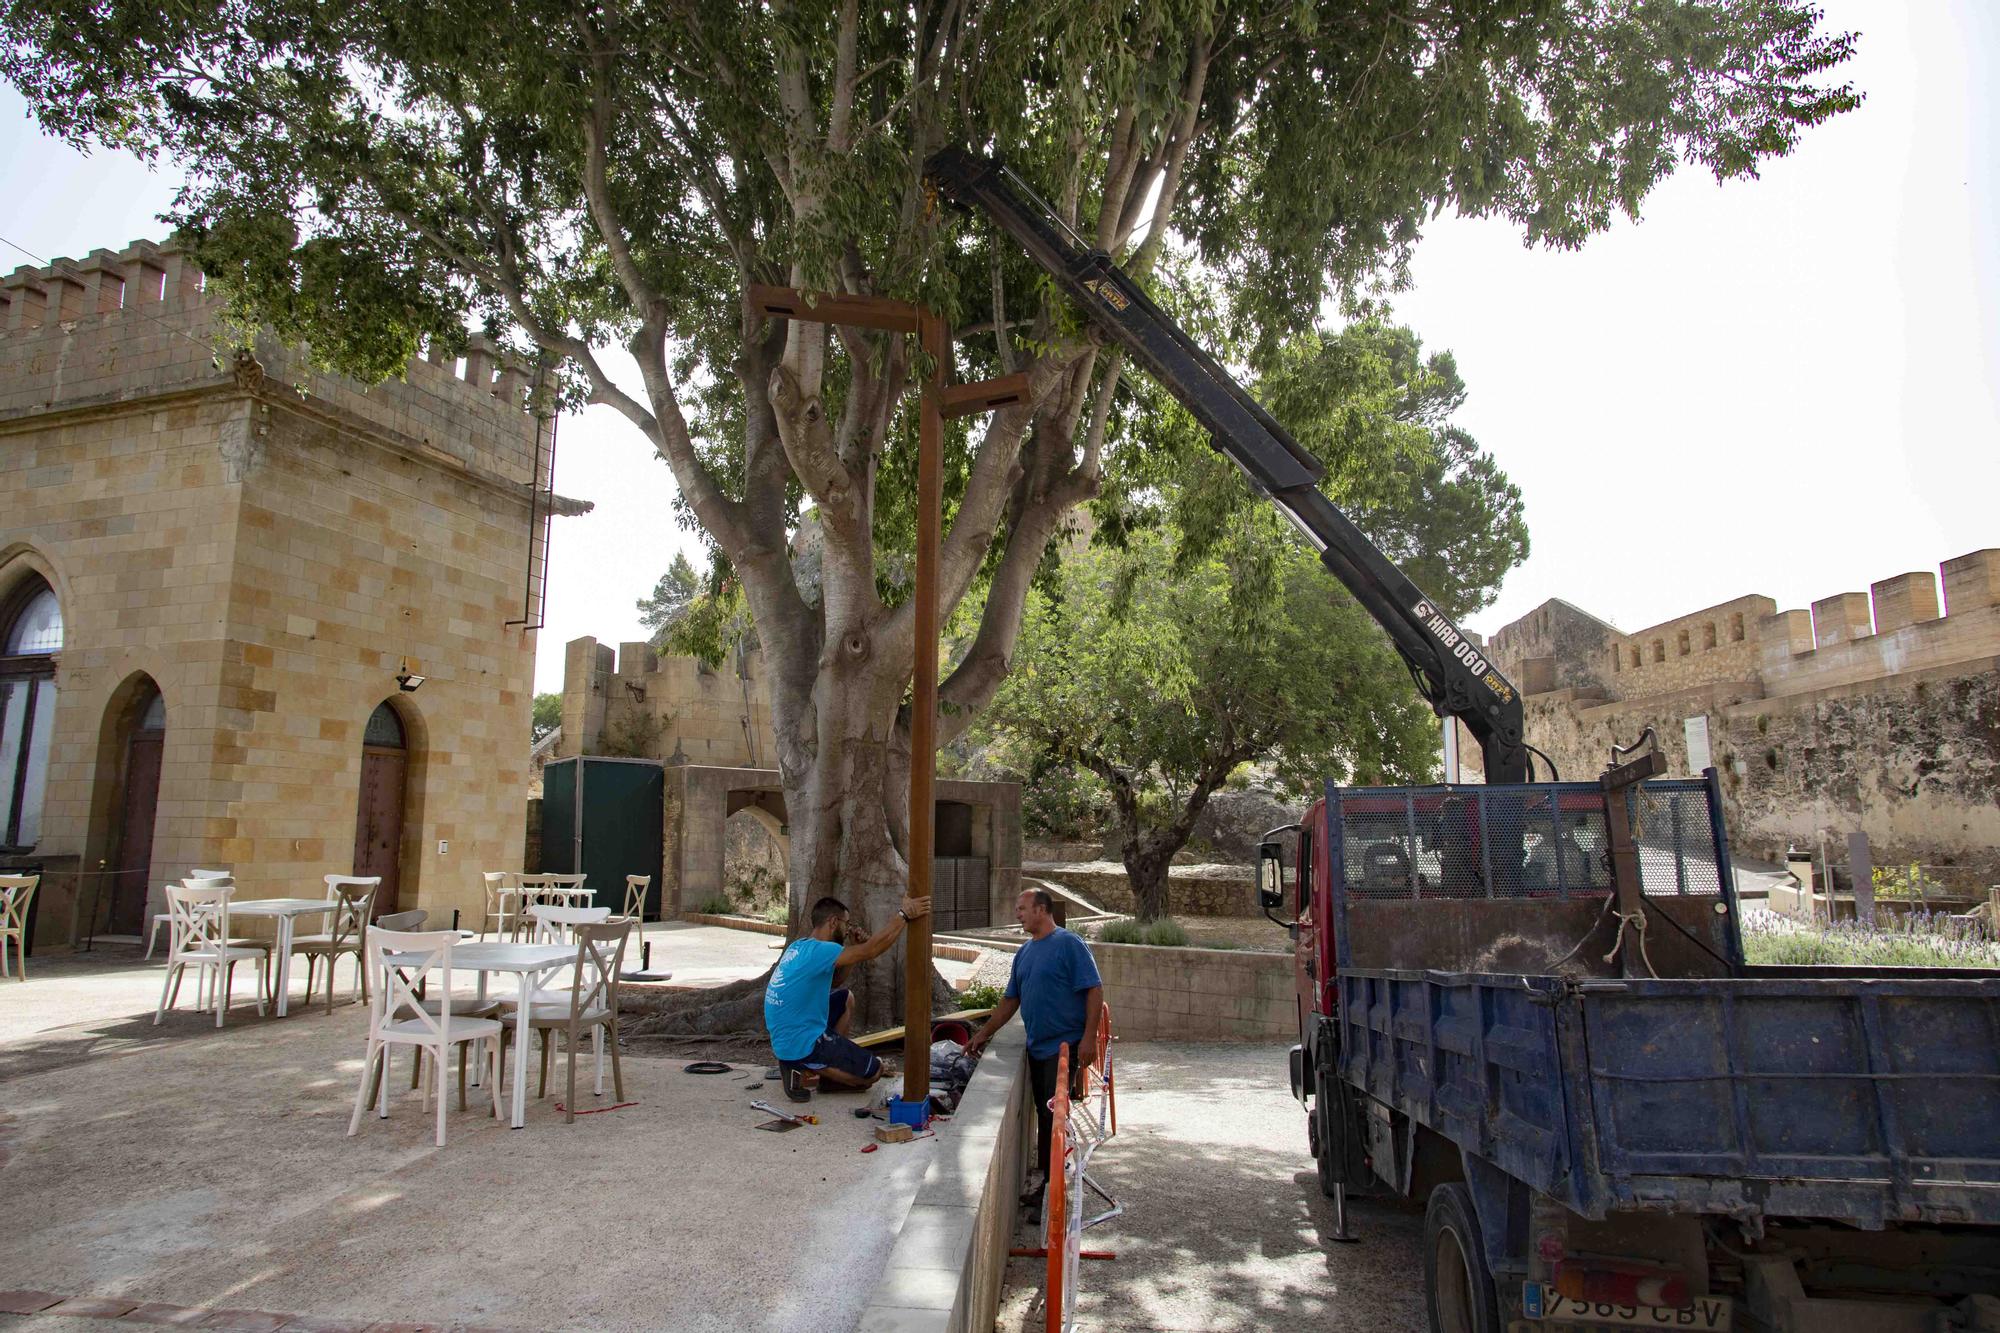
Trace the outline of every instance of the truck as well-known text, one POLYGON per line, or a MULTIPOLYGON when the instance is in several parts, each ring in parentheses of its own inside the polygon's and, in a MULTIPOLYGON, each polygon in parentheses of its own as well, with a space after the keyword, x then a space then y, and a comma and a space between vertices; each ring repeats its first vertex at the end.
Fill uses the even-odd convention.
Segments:
POLYGON ((1424 698, 1479 745, 1485 783, 1325 790, 1300 824, 1270 832, 1259 851, 1258 895, 1294 939, 1300 1040, 1290 1053, 1291 1088, 1306 1110, 1306 1138, 1343 1240, 1349 1194, 1394 1196, 1425 1207, 1423 1292, 1432 1333, 1514 1333, 1635 1327, 1811 1333, 2000 1332, 2000 975, 1967 969, 1777 967, 1748 964, 1717 774, 1667 779, 1656 747, 1615 752, 1596 781, 1565 782, 1527 741, 1519 694, 1479 643, 1387 558, 1320 488, 1325 468, 1103 252, 1093 249, 1004 162, 954 147, 929 158, 925 174, 943 199, 995 221, 1128 359, 1183 404, 1387 634, 1424 698))

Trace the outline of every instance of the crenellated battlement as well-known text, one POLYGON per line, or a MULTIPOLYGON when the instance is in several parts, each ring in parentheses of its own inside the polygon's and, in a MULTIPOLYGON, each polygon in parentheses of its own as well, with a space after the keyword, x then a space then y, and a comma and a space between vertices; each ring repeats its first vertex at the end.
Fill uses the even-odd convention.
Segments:
POLYGON ((1776 601, 1764 595, 1744 596, 1626 634, 1559 600, 1553 600, 1493 634, 1494 659, 1530 694, 1562 688, 1602 687, 1609 700, 1632 701, 1713 686, 1729 686, 1745 697, 1772 697, 1843 686, 2000 655, 2000 549, 1985 549, 1944 562, 1942 603, 1937 575, 1927 570, 1904 573, 1873 583, 1867 592, 1842 592, 1813 602, 1810 609, 1779 610, 1776 601))
POLYGON ((528 404, 533 370, 483 335, 473 335, 462 357, 448 356, 440 346, 413 360, 404 377, 371 387, 312 369, 306 357, 266 335, 256 340, 256 366, 246 372, 219 355, 228 344, 220 324, 221 305, 200 268, 179 244, 139 240, 116 252, 95 249, 83 260, 60 258, 45 267, 21 267, 0 281, 0 426, 27 416, 136 401, 206 387, 292 386, 306 402, 319 402, 472 468, 523 483, 534 478, 538 424, 528 404))

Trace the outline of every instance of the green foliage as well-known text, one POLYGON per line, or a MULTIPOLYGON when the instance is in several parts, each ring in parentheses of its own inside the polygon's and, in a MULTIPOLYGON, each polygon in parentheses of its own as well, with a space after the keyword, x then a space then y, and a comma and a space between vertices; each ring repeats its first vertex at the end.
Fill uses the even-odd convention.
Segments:
POLYGON ((1892 867, 1878 866, 1872 868, 1871 879, 1877 898, 1920 899, 1953 896, 1953 891, 1945 881, 1926 873, 1922 866, 1914 862, 1905 867, 1892 867))
POLYGON ((985 983, 972 983, 958 994, 958 1011, 989 1009, 997 1007, 1005 997, 1001 987, 985 983))
POLYGON ((718 894, 705 898, 697 909, 698 913, 708 915, 726 915, 733 914, 735 910, 734 903, 726 896, 718 894))
POLYGON ((763 914, 763 918, 767 923, 779 925, 788 925, 790 918, 789 903, 785 900, 781 900, 767 907, 763 914))
POLYGON ((599 753, 609 756, 632 758, 661 758, 660 750, 665 724, 658 716, 639 707, 628 707, 603 729, 599 753))
POLYGON ((1190 943, 1190 937, 1184 927, 1172 919, 1164 917, 1150 922, 1122 918, 1105 924, 1099 931, 1098 940, 1105 943, 1146 945, 1160 947, 1185 947, 1190 943))
POLYGON ((561 724, 562 696, 558 693, 538 693, 533 697, 532 720, 532 739, 538 742, 561 724))
POLYGON ((661 576, 652 594, 637 603, 641 623, 651 631, 650 640, 655 648, 663 647, 669 636, 686 616, 703 590, 699 577, 684 553, 676 552, 667 572, 661 576))
POLYGON ((1808 925, 1754 907, 1745 913, 1744 946, 1746 960, 1752 964, 2000 968, 2000 945, 1985 936, 1983 929, 1943 915, 1917 914, 1872 928, 1853 920, 1808 925))

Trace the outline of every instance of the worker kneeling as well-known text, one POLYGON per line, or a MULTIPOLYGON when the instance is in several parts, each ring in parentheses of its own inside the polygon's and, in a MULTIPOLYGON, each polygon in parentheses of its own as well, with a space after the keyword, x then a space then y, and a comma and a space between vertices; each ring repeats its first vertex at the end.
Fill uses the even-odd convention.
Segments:
POLYGON ((898 915, 872 936, 861 937, 847 906, 835 897, 822 897, 811 908, 809 933, 788 946, 780 958, 765 991, 765 1021, 773 1051, 779 1062, 786 1094, 792 1101, 809 1101, 812 1088, 822 1082, 848 1088, 867 1088, 881 1076, 883 1062, 850 1039, 853 1011, 849 989, 834 984, 854 965, 872 960, 888 950, 907 924, 929 913, 930 898, 905 898, 898 915))

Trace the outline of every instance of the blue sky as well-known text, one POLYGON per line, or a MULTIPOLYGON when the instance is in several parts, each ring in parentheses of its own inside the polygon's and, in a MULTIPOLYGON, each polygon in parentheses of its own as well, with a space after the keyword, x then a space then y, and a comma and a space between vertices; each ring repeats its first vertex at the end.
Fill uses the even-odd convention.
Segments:
MULTIPOLYGON (((1453 350, 1471 393, 1461 419, 1524 489, 1534 553, 1470 627, 1488 632, 1558 595, 1630 631, 1753 591, 1791 608, 2000 542, 2000 6, 1981 0, 1906 5, 1893 0, 1827 0, 1828 23, 1863 33, 1851 76, 1868 96, 1861 109, 1809 134, 1797 155, 1768 167, 1761 180, 1723 185, 1689 170, 1654 194, 1639 225, 1621 223, 1576 254, 1527 251, 1507 225, 1444 217, 1430 227, 1395 313, 1433 347, 1453 350)), ((558 521, 536 688, 559 690, 563 642, 588 633, 610 643, 641 636, 634 607, 679 548, 698 553, 671 520, 672 477, 622 421, 601 408, 562 422, 557 489, 597 503, 595 514, 558 521)), ((76 256, 165 232, 156 220, 178 182, 113 154, 84 158, 40 136, 13 91, 0 86, 0 238, 41 256, 76 256)), ((0 268, 32 262, 0 244, 0 268)))

